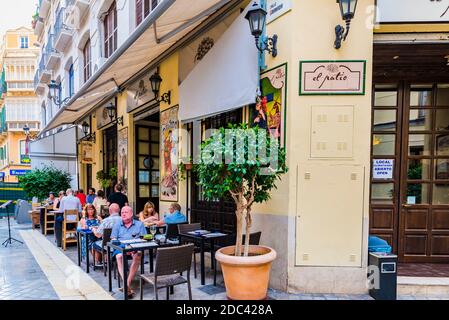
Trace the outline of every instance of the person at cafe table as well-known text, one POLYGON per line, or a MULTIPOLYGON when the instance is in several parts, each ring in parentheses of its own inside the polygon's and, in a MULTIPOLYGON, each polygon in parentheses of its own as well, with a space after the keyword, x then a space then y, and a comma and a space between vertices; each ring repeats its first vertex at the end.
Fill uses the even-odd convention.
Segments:
POLYGON ((71 210, 76 209, 79 211, 77 212, 82 212, 82 206, 80 201, 78 197, 73 196, 73 190, 71 189, 67 189, 66 194, 66 196, 61 199, 59 208, 59 212, 64 212, 64 210, 71 210))
POLYGON ((187 220, 185 215, 181 213, 181 206, 177 203, 172 203, 169 208, 169 210, 170 214, 165 214, 164 218, 158 221, 156 221, 157 226, 162 226, 168 224, 174 224, 186 222, 187 220))
MULTIPOLYGON (((111 240, 120 240, 118 241, 136 239, 147 234, 146 228, 142 222, 133 219, 133 212, 132 208, 128 206, 124 206, 121 211, 121 222, 114 225, 111 235, 111 240)), ((142 256, 141 252, 136 251, 127 253, 128 255, 132 256, 132 263, 129 272, 128 279, 124 279, 128 285, 128 297, 132 298, 134 296, 134 292, 131 288, 131 283, 136 273, 141 261, 142 256)), ((124 264, 123 254, 118 250, 114 250, 111 257, 116 257, 117 265, 120 275, 123 280, 123 262, 124 264)))
MULTIPOLYGON (((120 212, 119 205, 114 203, 110 205, 109 210, 109 217, 108 217, 103 220, 102 221, 98 227, 93 227, 92 230, 95 236, 99 239, 103 237, 104 229, 111 229, 113 228, 115 224, 121 223, 122 220, 120 216, 120 212)), ((96 250, 101 252, 102 248, 102 240, 99 240, 94 243, 94 248, 98 249, 96 250)))

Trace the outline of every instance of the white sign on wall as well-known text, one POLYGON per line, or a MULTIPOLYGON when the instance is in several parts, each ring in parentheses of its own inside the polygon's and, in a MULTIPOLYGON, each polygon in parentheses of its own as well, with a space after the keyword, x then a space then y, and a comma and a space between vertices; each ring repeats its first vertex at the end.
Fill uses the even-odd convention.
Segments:
POLYGON ((290 0, 268 0, 267 3, 267 23, 269 23, 286 13, 292 9, 292 1, 290 0))
POLYGON ((392 159, 374 159, 373 162, 373 179, 392 179, 393 177, 394 160, 392 159))
POLYGON ((408 1, 400 0, 377 0, 377 7, 376 22, 381 23, 414 23, 437 22, 449 22, 449 0, 406 0, 408 1))

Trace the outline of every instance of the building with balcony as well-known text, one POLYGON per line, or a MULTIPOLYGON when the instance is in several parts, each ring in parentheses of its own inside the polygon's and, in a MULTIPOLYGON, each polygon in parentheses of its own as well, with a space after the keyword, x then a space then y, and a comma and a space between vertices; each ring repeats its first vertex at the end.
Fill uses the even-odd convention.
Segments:
POLYGON ((8 30, 2 39, 3 41, 0 53, 1 83, 0 117, 0 178, 8 182, 17 182, 17 176, 24 173, 31 168, 29 153, 28 139, 24 131, 24 127, 30 128, 30 136, 36 136, 40 129, 40 111, 37 97, 35 93, 33 80, 37 65, 37 57, 39 49, 33 46, 36 41, 36 37, 30 28, 21 27, 13 30, 8 30))

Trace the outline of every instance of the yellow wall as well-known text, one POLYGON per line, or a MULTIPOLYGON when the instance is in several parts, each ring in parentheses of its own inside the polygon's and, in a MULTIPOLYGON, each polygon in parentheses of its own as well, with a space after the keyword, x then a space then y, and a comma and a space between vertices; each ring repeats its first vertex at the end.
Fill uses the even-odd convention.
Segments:
MULTIPOLYGON (((178 105, 179 101, 178 76, 179 68, 179 57, 177 52, 169 57, 161 63, 159 71, 161 76, 163 80, 161 84, 160 90, 161 94, 166 92, 171 91, 171 104, 169 105, 163 102, 160 105, 160 110, 161 112, 170 108, 171 107, 178 105)), ((185 181, 178 181, 178 203, 182 206, 183 212, 185 212, 186 200, 186 188, 187 186, 185 181)), ((168 208, 172 202, 160 201, 160 213, 168 212, 168 208)), ((180 141, 179 146, 181 146, 181 140, 184 138, 181 136, 179 137, 180 141)), ((159 159, 163 159, 163 156, 162 152, 159 159)), ((160 166, 164 165, 162 160, 160 162, 160 166)), ((181 154, 181 150, 178 149, 178 153, 181 154)))
POLYGON ((6 47, 8 49, 20 48, 20 37, 23 36, 28 36, 28 44, 29 48, 32 48, 33 44, 37 41, 37 38, 32 31, 33 30, 28 30, 28 31, 24 29, 23 31, 8 31, 8 32, 5 37, 6 47))

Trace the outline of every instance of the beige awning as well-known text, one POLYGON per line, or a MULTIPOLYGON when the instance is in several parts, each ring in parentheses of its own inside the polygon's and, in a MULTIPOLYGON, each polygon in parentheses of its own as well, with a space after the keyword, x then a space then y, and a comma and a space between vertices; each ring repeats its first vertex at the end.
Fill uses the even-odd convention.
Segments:
POLYGON ((129 79, 150 64, 173 45, 180 40, 214 13, 233 0, 163 0, 145 19, 142 23, 114 53, 93 75, 72 98, 67 105, 60 109, 55 116, 42 131, 42 133, 65 124, 73 124, 89 113, 102 102, 107 100, 116 93, 117 89, 129 79))

